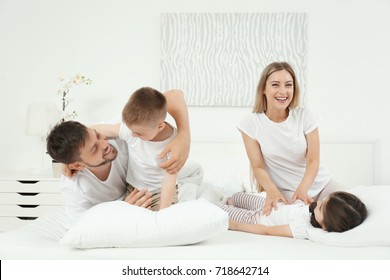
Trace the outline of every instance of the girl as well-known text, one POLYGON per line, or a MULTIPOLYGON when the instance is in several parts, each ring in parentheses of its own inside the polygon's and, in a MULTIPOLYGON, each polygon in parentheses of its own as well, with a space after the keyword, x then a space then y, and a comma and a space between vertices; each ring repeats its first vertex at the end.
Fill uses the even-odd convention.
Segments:
POLYGON ((271 235, 307 239, 306 230, 311 226, 323 229, 330 232, 343 232, 351 229, 361 224, 367 216, 367 210, 365 204, 353 194, 341 191, 330 194, 327 198, 322 201, 312 202, 309 206, 300 202, 288 205, 280 203, 278 210, 272 211, 270 215, 266 216, 261 214, 265 202, 265 198, 258 195, 239 192, 234 194, 231 199, 228 199, 228 204, 218 204, 219 207, 228 212, 230 221, 229 224, 229 229, 265 235, 271 235))

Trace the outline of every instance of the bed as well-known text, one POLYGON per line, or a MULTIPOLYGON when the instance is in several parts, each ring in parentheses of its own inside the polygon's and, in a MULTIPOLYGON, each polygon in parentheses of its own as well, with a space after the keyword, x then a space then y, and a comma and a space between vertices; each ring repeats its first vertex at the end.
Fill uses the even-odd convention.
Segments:
MULTIPOLYGON (((60 260, 87 259, 91 260, 108 259, 165 260, 163 259, 201 260, 277 260, 281 259, 296 260, 390 260, 390 224, 386 210, 382 211, 383 207, 387 205, 387 200, 390 196, 390 186, 376 185, 375 154, 375 141, 358 142, 364 146, 354 145, 355 150, 349 151, 341 147, 342 151, 369 158, 369 161, 362 159, 356 162, 369 166, 354 166, 355 170, 361 168, 366 172, 356 172, 353 179, 365 183, 354 187, 358 195, 362 195, 369 209, 370 217, 365 227, 344 236, 324 235, 324 232, 312 231, 311 240, 301 240, 281 237, 263 236, 227 230, 226 223, 218 223, 218 230, 207 234, 198 240, 194 240, 178 245, 166 243, 170 246, 149 246, 118 248, 88 248, 82 249, 69 246, 60 241, 66 233, 64 209, 57 209, 16 230, 0 233, 0 260, 33 259, 43 260, 50 259, 60 260)), ((191 158, 201 163, 205 170, 205 181, 212 194, 208 193, 207 201, 223 199, 240 190, 251 191, 249 179, 249 166, 241 143, 193 143, 191 150, 191 158)), ((346 142, 336 142, 332 141, 324 144, 330 162, 332 157, 332 151, 337 159, 336 163, 340 162, 340 145, 350 145, 346 142)), ((189 234, 187 229, 182 235, 189 234)), ((206 208, 205 213, 211 213, 206 208)))
POLYGON ((194 245, 144 248, 109 248, 87 249, 76 249, 61 245, 59 241, 65 232, 62 222, 65 214, 61 210, 49 214, 22 228, 0 234, 0 259, 54 259, 58 260, 79 259, 136 259, 140 260, 151 259, 157 259, 216 260, 232 260, 236 259, 245 260, 260 260, 297 259, 304 260, 323 259, 332 260, 336 259, 347 260, 363 259, 368 260, 390 259, 390 247, 383 246, 346 247, 325 245, 307 240, 301 240, 278 237, 262 236, 240 232, 228 231, 194 245))

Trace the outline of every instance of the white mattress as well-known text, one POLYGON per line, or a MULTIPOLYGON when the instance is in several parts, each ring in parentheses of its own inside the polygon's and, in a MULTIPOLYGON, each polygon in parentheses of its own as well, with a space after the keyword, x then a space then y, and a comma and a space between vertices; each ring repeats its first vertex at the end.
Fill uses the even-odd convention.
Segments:
POLYGON ((65 231, 64 226, 64 210, 59 210, 48 214, 17 230, 0 233, 0 259, 4 260, 21 259, 53 259, 57 260, 76 259, 127 259, 134 259, 141 260, 152 259, 161 260, 165 259, 198 260, 255 260, 265 259, 269 260, 290 259, 310 260, 337 259, 343 260, 368 259, 390 259, 390 247, 345 247, 327 246, 307 240, 301 240, 289 238, 264 236, 257 235, 240 232, 228 231, 208 240, 194 245, 151 248, 114 248, 92 249, 76 249, 65 247, 58 242, 62 237, 65 231))

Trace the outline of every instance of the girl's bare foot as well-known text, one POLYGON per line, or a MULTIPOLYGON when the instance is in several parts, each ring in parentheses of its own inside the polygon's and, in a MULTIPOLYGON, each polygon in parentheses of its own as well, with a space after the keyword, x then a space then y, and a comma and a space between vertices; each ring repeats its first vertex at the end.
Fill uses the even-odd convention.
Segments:
POLYGON ((230 196, 228 199, 227 197, 226 204, 229 205, 233 205, 232 199, 230 196))

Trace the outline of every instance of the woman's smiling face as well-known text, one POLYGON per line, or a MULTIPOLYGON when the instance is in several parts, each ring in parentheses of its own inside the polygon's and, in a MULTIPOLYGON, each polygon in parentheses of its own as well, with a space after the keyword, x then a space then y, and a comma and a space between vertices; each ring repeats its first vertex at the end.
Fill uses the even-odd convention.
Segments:
POLYGON ((287 109, 293 98, 294 90, 294 83, 293 78, 289 72, 285 70, 280 70, 282 71, 277 71, 271 74, 267 79, 265 88, 263 93, 266 97, 267 101, 267 109, 275 110, 287 109))

